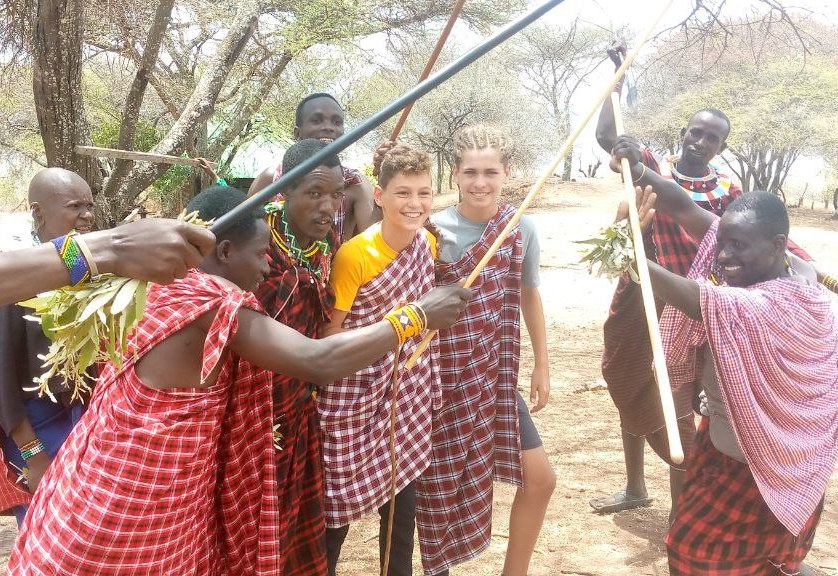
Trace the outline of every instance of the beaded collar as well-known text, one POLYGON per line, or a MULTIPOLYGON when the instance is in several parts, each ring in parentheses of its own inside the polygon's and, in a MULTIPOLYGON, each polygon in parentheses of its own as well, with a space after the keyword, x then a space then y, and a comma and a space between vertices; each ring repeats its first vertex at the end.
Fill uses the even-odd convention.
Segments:
POLYGON ((265 211, 267 215, 267 222, 270 226, 272 238, 277 247, 293 259, 300 265, 312 272, 317 278, 322 279, 322 267, 320 259, 316 258, 316 254, 328 255, 332 247, 327 240, 315 240, 306 249, 300 246, 287 221, 284 209, 284 201, 274 201, 265 205, 265 211))
POLYGON ((661 174, 674 180, 686 190, 694 201, 711 203, 728 195, 731 185, 731 179, 718 173, 717 169, 712 165, 708 164, 709 173, 701 177, 690 177, 682 174, 675 169, 679 156, 672 156, 664 160, 661 164, 661 174))

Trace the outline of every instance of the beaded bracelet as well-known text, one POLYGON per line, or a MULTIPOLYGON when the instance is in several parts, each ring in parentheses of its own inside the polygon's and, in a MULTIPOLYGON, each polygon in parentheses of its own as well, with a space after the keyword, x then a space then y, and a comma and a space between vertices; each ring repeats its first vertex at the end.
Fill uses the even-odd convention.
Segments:
POLYGON ((427 317, 423 309, 417 303, 411 303, 385 314, 385 319, 389 321, 396 332, 400 347, 409 338, 417 335, 425 330, 427 323, 427 317))
POLYGON ((68 234, 57 238, 51 241, 56 248, 60 257, 70 273, 70 286, 76 286, 84 282, 90 278, 91 274, 90 266, 78 244, 75 231, 68 234))
POLYGON ((45 451, 46 449, 42 442, 38 438, 20 447, 19 450, 21 455, 24 460, 27 460, 40 453, 45 451))
POLYGON ((838 293, 838 278, 828 275, 824 275, 821 282, 826 288, 835 293, 838 293))
POLYGON ((76 235, 74 239, 82 253, 89 267, 90 273, 90 278, 93 278, 99 275, 99 271, 92 254, 82 235, 76 235))

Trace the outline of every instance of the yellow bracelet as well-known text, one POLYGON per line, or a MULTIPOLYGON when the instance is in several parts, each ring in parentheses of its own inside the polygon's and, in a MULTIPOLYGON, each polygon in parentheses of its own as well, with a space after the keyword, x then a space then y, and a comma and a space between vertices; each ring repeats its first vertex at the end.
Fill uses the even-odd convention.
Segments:
POLYGON ((423 309, 417 304, 411 303, 385 314, 385 319, 389 321, 395 330, 398 340, 400 346, 404 344, 407 339, 422 333, 426 329, 427 319, 423 309))
POLYGON ((821 282, 826 288, 833 292, 838 293, 838 278, 833 277, 829 275, 824 275, 821 282))
POLYGON ((642 170, 641 175, 636 178, 637 179, 633 178, 632 181, 634 184, 638 184, 640 180, 644 177, 646 172, 646 168, 645 164, 641 164, 642 168, 642 170))

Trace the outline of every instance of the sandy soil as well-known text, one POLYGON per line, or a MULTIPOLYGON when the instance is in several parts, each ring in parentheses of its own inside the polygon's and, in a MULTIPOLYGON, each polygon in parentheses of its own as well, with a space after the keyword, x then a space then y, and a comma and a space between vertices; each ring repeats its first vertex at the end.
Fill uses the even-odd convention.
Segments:
MULTIPOLYGON (((668 474, 665 465, 647 448, 646 459, 647 486, 655 501, 652 507, 603 516, 593 514, 587 500, 610 493, 624 485, 624 472, 617 413, 604 386, 599 369, 602 344, 601 329, 614 287, 610 281, 591 277, 579 262, 579 246, 572 241, 588 238, 613 218, 619 189, 614 182, 596 181, 550 186, 531 213, 538 226, 542 248, 542 293, 547 317, 550 348, 552 393, 550 405, 534 417, 559 480, 531 566, 532 576, 573 575, 667 575, 663 541, 669 507, 668 474)), ((829 220, 826 212, 801 211, 793 213, 793 238, 808 249, 828 270, 838 271, 838 220, 829 220)), ((496 576, 501 572, 508 535, 508 516, 514 492, 509 486, 497 485, 493 539, 489 550, 477 559, 451 571, 453 575, 496 576)), ((377 515, 354 525, 344 547, 339 572, 344 576, 366 576, 378 573, 377 515)), ((808 563, 824 575, 838 575, 838 473, 828 489, 826 508, 808 563)), ((16 533, 13 519, 0 519, 0 554, 7 554, 16 533)), ((533 356, 525 344, 522 351, 521 389, 527 389, 533 356)), ((454 204, 457 196, 450 194, 437 199, 440 206, 454 204)), ((416 553, 416 574, 421 573, 416 553)))

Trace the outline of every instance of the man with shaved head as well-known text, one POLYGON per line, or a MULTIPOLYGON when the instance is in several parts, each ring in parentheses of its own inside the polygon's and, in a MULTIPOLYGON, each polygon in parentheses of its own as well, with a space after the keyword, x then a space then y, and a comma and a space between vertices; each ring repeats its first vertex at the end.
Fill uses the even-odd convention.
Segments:
MULTIPOLYGON (((25 320, 26 310, 16 304, 0 307, 0 431, 2 435, 2 448, 7 470, 0 474, 0 506, 2 510, 14 509, 19 524, 23 521, 28 503, 47 467, 81 414, 81 403, 69 403, 70 393, 62 382, 52 381, 49 386, 60 402, 55 402, 31 390, 33 379, 44 372, 39 355, 47 353, 49 341, 37 323, 25 320), (14 484, 25 486, 27 490, 12 488, 14 484), (24 480, 20 485, 18 475, 24 480)), ((88 232, 93 228, 93 197, 89 185, 78 175, 62 168, 52 167, 39 171, 30 182, 28 198, 33 220, 31 243, 35 245, 47 242, 75 230, 81 233, 88 232)))

